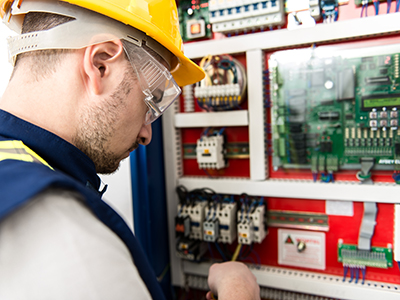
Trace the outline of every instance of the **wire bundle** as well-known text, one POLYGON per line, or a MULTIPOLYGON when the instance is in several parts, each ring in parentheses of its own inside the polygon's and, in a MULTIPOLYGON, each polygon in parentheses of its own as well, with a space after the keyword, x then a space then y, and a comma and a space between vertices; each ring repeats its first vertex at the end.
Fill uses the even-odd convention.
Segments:
POLYGON ((365 17, 369 16, 368 15, 368 11, 367 13, 368 7, 368 0, 362 0, 361 2, 362 6, 361 13, 360 17, 363 17, 364 9, 365 11, 365 17))
POLYGON ((241 109, 240 104, 244 102, 247 79, 244 67, 240 62, 229 55, 215 55, 217 56, 208 55, 202 59, 199 65, 203 68, 206 74, 205 78, 195 86, 195 97, 200 108, 209 111, 220 111, 234 109, 236 108, 241 109))

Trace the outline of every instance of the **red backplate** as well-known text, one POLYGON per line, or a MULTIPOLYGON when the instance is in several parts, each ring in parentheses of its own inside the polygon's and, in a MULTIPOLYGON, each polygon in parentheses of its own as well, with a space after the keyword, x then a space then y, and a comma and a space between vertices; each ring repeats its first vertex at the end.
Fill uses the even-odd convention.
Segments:
MULTIPOLYGON (((343 239, 343 243, 357 245, 360 226, 363 215, 363 203, 359 202, 354 202, 354 216, 350 217, 344 216, 329 216, 329 230, 326 234, 326 270, 322 271, 307 269, 304 270, 340 276, 343 276, 343 265, 338 262, 337 249, 339 239, 343 239)), ((374 234, 371 241, 371 245, 375 247, 386 247, 391 243, 393 246, 394 226, 394 205, 379 203, 374 234)), ((275 210, 306 212, 325 213, 325 200, 309 200, 274 198, 267 198, 268 209, 275 210)), ((254 245, 254 251, 260 256, 261 262, 264 265, 283 267, 289 267, 278 265, 278 239, 277 232, 278 228, 270 227, 269 232, 263 243, 254 245)), ((397 264, 394 260, 393 268, 384 269, 367 267, 366 279, 369 280, 400 284, 400 272, 397 264)), ((249 256, 256 262, 256 257, 254 254, 249 256)), ((297 266, 292 269, 299 269, 297 266)))
MULTIPOLYGON (((229 159, 227 167, 219 170, 207 169, 207 171, 198 168, 198 164, 196 159, 183 159, 183 174, 186 176, 199 176, 222 177, 240 177, 249 178, 250 174, 249 159, 229 159)), ((228 143, 243 142, 248 142, 248 127, 227 127, 224 131, 228 143)), ((195 128, 191 129, 182 129, 182 144, 196 144, 196 142, 201 136, 205 129, 203 128, 195 128)), ((211 128, 219 131, 222 128, 211 128)))

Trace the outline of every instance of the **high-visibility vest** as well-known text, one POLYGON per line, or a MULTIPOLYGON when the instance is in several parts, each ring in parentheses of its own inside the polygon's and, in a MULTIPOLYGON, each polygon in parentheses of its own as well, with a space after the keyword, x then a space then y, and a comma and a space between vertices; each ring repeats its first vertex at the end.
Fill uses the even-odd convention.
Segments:
POLYGON ((21 141, 15 140, 5 140, 0 142, 0 161, 8 159, 12 160, 16 160, 28 162, 33 162, 40 163, 48 167, 53 170, 53 168, 44 160, 32 150, 28 147, 21 141))
POLYGON ((160 300, 166 299, 157 280, 153 270, 141 246, 123 219, 109 206, 102 200, 99 192, 91 189, 63 173, 55 170, 43 159, 28 147, 21 141, 15 140, 0 140, 0 221, 5 217, 29 201, 36 195, 42 192, 49 187, 59 187, 77 191, 84 196, 87 205, 100 220, 116 234, 120 237, 129 250, 136 266, 153 299, 160 300))

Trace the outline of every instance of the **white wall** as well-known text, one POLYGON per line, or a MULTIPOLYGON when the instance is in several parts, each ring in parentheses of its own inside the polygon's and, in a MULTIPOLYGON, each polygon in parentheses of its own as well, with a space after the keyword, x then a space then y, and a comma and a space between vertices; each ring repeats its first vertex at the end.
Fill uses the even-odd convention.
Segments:
POLYGON ((10 63, 8 63, 8 53, 6 41, 6 37, 7 37, 13 34, 13 32, 6 27, 3 23, 0 23, 0 98, 3 93, 7 85, 10 76, 12 71, 12 67, 10 63))
POLYGON ((133 231, 133 208, 132 197, 131 176, 130 157, 122 161, 118 171, 111 175, 102 175, 100 176, 104 184, 108 184, 107 190, 103 197, 103 199, 119 213, 124 219, 133 231))
MULTIPOLYGON (((131 185, 130 162, 129 158, 122 162, 119 170, 114 174, 107 176, 101 176, 103 182, 108 185, 107 191, 104 195, 104 199, 110 205, 123 217, 133 231, 133 216, 132 193, 131 185)), ((12 67, 8 60, 8 54, 6 38, 14 33, 10 30, 2 23, 0 23, 0 98, 2 96, 7 85, 12 71, 12 67)))

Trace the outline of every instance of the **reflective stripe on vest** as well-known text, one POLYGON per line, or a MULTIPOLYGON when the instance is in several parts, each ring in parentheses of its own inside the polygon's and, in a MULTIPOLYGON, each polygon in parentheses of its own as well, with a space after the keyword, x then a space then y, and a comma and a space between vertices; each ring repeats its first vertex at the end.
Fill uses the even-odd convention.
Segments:
POLYGON ((0 161, 8 159, 23 161, 28 162, 33 162, 42 164, 48 167, 53 170, 54 170, 50 165, 32 150, 28 147, 21 141, 15 140, 8 140, 4 141, 0 141, 0 161))

